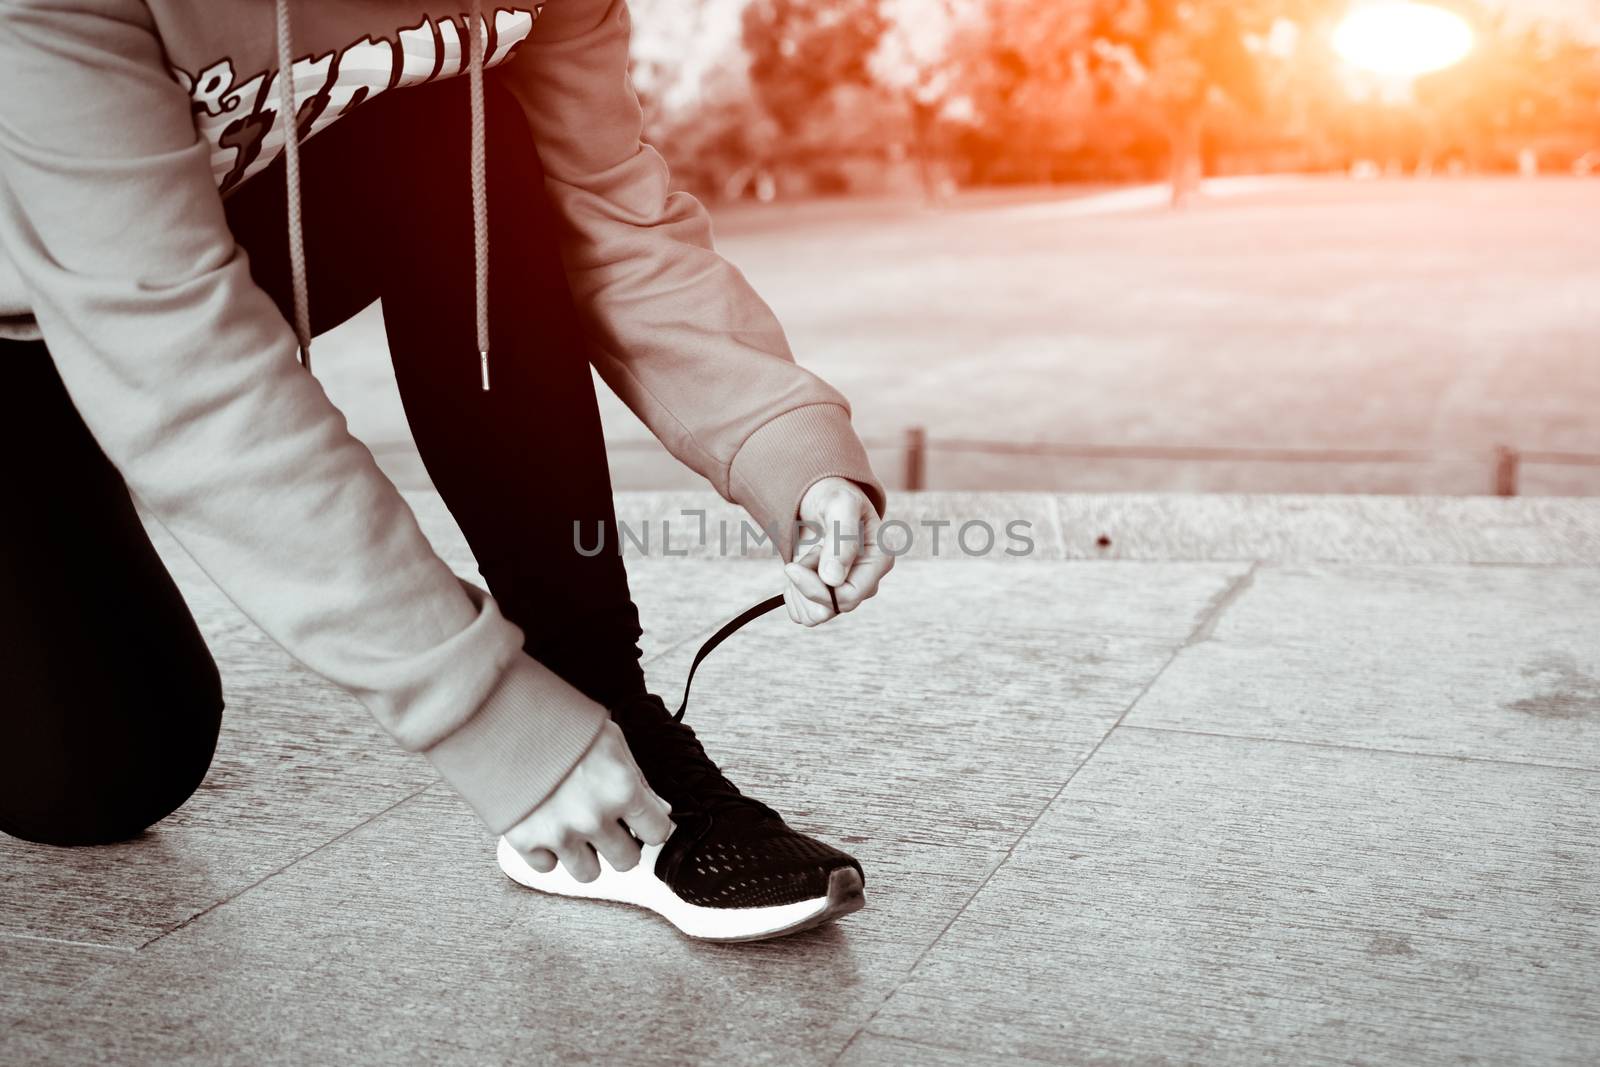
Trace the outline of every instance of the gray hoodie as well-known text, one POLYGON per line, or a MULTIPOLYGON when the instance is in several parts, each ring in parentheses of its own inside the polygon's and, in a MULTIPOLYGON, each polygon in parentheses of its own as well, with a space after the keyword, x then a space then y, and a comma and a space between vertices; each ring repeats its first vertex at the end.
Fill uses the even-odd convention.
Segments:
MULTIPOLYGON (((285 149, 271 0, 13 0, 0 7, 0 336, 44 337, 76 407, 135 495, 253 620, 304 664, 359 697, 402 746, 424 753, 497 833, 515 824, 543 800, 592 742, 606 713, 521 651, 522 636, 482 590, 459 581, 433 553, 407 507, 310 374, 297 364, 295 332, 252 279, 226 225, 221 200, 285 149)), ((712 250, 707 214, 693 198, 670 191, 664 162, 641 139, 641 111, 627 80, 628 16, 624 0, 516 0, 485 13, 483 66, 521 101, 568 232, 563 252, 601 375, 678 458, 771 529, 789 531, 803 491, 827 475, 854 479, 883 503, 841 395, 794 364, 779 324, 739 273, 712 250)), ((412 0, 293 0, 293 93, 304 136, 312 136, 376 94, 467 72, 470 20, 457 8, 412 0)))

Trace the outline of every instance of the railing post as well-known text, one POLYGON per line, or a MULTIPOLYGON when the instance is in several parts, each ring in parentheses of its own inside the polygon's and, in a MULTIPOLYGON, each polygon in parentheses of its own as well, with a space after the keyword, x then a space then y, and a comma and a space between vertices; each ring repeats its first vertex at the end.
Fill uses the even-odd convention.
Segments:
POLYGON ((1494 494, 1500 497, 1514 497, 1518 495, 1519 456, 1516 450, 1508 446, 1500 445, 1495 447, 1494 494))
POLYGON ((926 473, 926 430, 920 426, 913 426, 906 429, 905 440, 904 471, 904 488, 909 491, 919 491, 925 489, 926 473))

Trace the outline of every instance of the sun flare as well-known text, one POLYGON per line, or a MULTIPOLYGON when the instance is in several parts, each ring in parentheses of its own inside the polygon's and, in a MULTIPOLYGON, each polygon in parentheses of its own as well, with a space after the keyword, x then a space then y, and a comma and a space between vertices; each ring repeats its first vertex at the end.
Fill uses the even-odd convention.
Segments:
POLYGON ((1349 63, 1381 75, 1395 77, 1415 77, 1454 65, 1470 52, 1474 43, 1473 31, 1463 18, 1443 8, 1413 2, 1384 2, 1357 7, 1339 24, 1334 37, 1335 50, 1349 63))

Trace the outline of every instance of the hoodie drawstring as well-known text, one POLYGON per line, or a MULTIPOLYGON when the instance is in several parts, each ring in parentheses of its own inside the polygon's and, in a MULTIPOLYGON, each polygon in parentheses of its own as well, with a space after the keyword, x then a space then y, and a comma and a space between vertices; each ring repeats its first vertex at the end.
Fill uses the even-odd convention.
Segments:
MULTIPOLYGON (((300 363, 310 370, 311 330, 301 200, 298 115, 293 80, 293 52, 289 0, 276 0, 276 46, 279 71, 278 106, 283 120, 288 232, 294 331, 298 342, 300 363)), ((476 338, 482 391, 489 391, 489 281, 485 105, 484 100, 484 57, 489 29, 482 16, 482 0, 472 0, 468 45, 471 118, 471 192, 473 216, 476 338)))
POLYGON ((486 124, 484 94, 484 52, 487 45, 487 27, 482 17, 481 0, 472 0, 469 63, 469 88, 471 115, 471 186, 474 236, 476 341, 480 357, 481 388, 484 392, 490 389, 489 366, 488 217, 486 159, 486 124))
POLYGON ((296 97, 293 85, 292 33, 288 0, 276 0, 276 36, 279 72, 278 83, 278 100, 280 117, 283 121, 290 265, 294 328, 299 347, 300 362, 309 370, 311 337, 308 290, 301 209, 299 155, 296 97))

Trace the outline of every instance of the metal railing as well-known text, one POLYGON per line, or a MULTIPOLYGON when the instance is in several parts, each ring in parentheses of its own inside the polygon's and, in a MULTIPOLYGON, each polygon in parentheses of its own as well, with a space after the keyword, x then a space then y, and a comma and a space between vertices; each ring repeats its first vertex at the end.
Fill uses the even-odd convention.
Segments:
POLYGON ((1489 487, 1494 496, 1515 497, 1518 493, 1522 465, 1529 463, 1600 468, 1600 454, 1526 450, 1500 444, 1487 451, 1451 451, 1411 449, 1324 449, 1084 444, 1004 441, 967 438, 930 438, 923 426, 908 427, 900 442, 869 441, 869 447, 886 450, 897 446, 903 450, 903 484, 906 489, 917 490, 927 488, 927 458, 930 453, 948 453, 1103 460, 1125 459, 1171 461, 1378 464, 1461 462, 1481 462, 1489 472, 1489 487))

